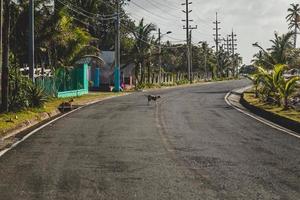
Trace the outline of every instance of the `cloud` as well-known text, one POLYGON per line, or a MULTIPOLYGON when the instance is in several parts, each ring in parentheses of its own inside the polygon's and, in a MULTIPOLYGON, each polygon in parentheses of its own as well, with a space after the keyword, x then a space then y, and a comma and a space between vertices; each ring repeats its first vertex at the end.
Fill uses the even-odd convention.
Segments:
MULTIPOLYGON (((218 12, 219 16, 222 37, 224 37, 234 29, 238 36, 238 51, 244 58, 244 63, 249 63, 253 55, 258 50, 252 47, 252 43, 257 42, 266 47, 270 46, 269 40, 273 38, 275 30, 282 34, 288 32, 287 25, 285 18, 290 3, 292 2, 284 0, 209 0, 193 0, 191 17, 198 26, 198 30, 194 31, 193 40, 195 44, 199 41, 206 40, 213 46, 213 22, 215 19, 215 13, 218 12)), ((172 37, 178 39, 185 39, 185 31, 182 29, 183 23, 180 19, 184 19, 184 14, 181 10, 185 8, 180 4, 185 1, 175 0, 152 0, 151 3, 147 0, 130 0, 141 7, 138 7, 132 4, 126 8, 128 12, 132 14, 136 20, 144 17, 147 22, 153 22, 164 31, 173 30, 172 37)))

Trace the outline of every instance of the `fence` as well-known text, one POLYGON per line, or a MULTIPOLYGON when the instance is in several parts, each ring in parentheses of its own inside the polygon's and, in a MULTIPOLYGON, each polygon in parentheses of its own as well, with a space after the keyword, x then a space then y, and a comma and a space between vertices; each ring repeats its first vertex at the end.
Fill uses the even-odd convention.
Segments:
POLYGON ((80 96, 88 93, 88 84, 87 73, 88 67, 85 63, 84 65, 72 68, 63 68, 57 69, 54 74, 55 75, 44 77, 37 77, 36 80, 36 84, 43 88, 48 95, 55 97, 63 98, 67 97, 80 96))
MULTIPOLYGON (((161 83, 168 84, 174 84, 181 81, 186 80, 188 80, 188 74, 186 73, 163 73, 160 78, 159 75, 154 73, 153 72, 150 76, 150 81, 148 81, 148 76, 146 75, 145 81, 146 83, 149 82, 152 84, 157 84, 161 83)), ((209 79, 209 74, 207 78, 204 73, 199 72, 195 72, 193 73, 192 74, 192 80, 195 81, 200 81, 205 79, 209 79)))

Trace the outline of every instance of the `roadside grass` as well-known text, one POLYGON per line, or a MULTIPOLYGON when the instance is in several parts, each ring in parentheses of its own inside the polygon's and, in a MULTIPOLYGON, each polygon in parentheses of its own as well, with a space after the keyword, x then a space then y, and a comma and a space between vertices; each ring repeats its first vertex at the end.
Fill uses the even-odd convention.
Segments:
POLYGON ((36 120, 40 121, 40 114, 43 113, 49 113, 53 112, 58 108, 61 103, 69 101, 72 99, 74 100, 73 105, 82 105, 98 100, 104 99, 109 97, 118 96, 125 94, 126 93, 101 92, 94 92, 79 97, 65 98, 58 99, 56 98, 51 99, 46 103, 45 104, 43 108, 29 108, 25 110, 14 113, 1 113, 0 116, 0 136, 5 134, 6 132, 10 130, 18 127, 25 123, 26 121, 31 120, 36 120))
POLYGON ((257 98, 256 99, 253 92, 247 92, 245 93, 244 94, 244 99, 250 104, 265 110, 267 111, 278 115, 295 121, 300 122, 300 112, 297 111, 293 109, 285 110, 283 110, 283 107, 279 107, 274 105, 270 105, 262 102, 257 98))

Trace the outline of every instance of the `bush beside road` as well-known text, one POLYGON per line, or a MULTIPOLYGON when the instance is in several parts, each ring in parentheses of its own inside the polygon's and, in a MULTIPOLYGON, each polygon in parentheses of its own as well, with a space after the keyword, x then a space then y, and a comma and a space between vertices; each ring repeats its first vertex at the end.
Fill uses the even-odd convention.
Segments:
POLYGON ((293 109, 284 110, 282 107, 279 107, 275 105, 267 104, 263 102, 262 102, 257 98, 255 98, 255 94, 250 92, 246 92, 245 94, 244 92, 244 99, 249 103, 252 105, 253 105, 267 111, 292 120, 296 121, 300 123, 300 112, 293 109))

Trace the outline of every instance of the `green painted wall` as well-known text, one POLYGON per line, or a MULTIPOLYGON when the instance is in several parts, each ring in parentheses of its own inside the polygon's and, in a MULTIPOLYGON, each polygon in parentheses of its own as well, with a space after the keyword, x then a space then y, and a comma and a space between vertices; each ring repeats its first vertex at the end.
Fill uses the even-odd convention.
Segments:
POLYGON ((63 98, 72 97, 81 96, 85 94, 88 94, 88 84, 89 86, 88 79, 88 64, 85 64, 79 67, 76 67, 72 73, 73 73, 74 80, 72 80, 73 86, 73 88, 77 88, 75 90, 63 91, 58 92, 57 95, 58 98, 63 98))

